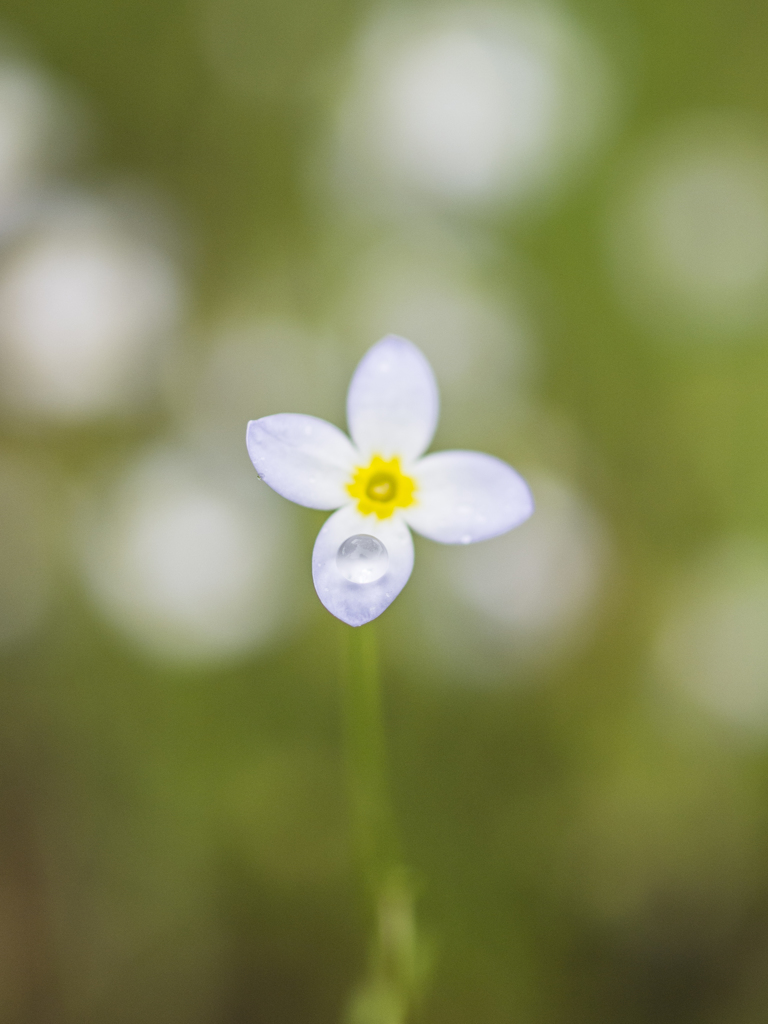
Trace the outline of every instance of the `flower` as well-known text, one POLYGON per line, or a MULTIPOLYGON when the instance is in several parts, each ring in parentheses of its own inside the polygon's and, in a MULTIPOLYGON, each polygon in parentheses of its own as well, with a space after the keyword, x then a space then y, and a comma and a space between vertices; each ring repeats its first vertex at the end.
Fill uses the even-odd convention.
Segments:
POLYGON ((313 416, 281 413, 249 422, 246 437, 248 452, 260 478, 281 495, 303 506, 334 511, 320 530, 312 554, 313 581, 320 600, 330 612, 351 626, 363 625, 380 615, 400 592, 411 574, 415 554, 410 529, 445 544, 466 544, 502 535, 528 518, 534 509, 528 485, 512 467, 490 455, 468 451, 446 451, 423 456, 436 429, 439 401, 437 385, 429 363, 418 348, 406 339, 389 334, 368 351, 353 374, 347 398, 347 415, 352 441, 337 427, 313 416))

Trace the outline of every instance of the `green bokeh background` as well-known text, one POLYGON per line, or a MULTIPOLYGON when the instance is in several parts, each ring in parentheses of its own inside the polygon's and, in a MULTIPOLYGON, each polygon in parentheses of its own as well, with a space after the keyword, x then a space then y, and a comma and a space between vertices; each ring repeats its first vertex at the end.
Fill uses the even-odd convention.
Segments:
MULTIPOLYGON (((539 344, 536 401, 574 425, 580 441, 538 431, 536 418, 469 441, 522 466, 545 464, 575 481, 601 511, 612 533, 617 567, 603 596, 599 627, 580 650, 526 687, 443 686, 418 656, 418 636, 404 629, 408 595, 379 624, 393 787, 407 856, 417 879, 419 918, 435 949, 435 966, 418 1020, 426 1024, 579 1024, 594 1021, 759 1024, 768 998, 768 750, 763 739, 658 711, 647 663, 660 606, 672 582, 719 538, 740 533, 768 541, 768 347, 761 336, 726 345, 668 344, 631 316, 618 299, 605 246, 605 219, 639 143, 690 111, 730 109, 768 114, 768 12, 760 2, 628 0, 567 5, 618 68, 619 112, 605 144, 555 201, 525 216, 493 214, 493 288, 521 287, 539 344)), ((290 636, 224 668, 191 670, 154 663, 107 626, 82 591, 59 536, 54 495, 51 520, 59 568, 53 611, 37 634, 0 655, 0 1019, 15 1024, 246 1024, 321 1024, 338 1021, 366 960, 367 920, 350 848, 337 671, 343 628, 318 606, 290 636)), ((324 321, 327 292, 341 263, 355 260, 357 235, 342 231, 306 180, 348 48, 372 10, 352 0, 287 0, 210 8, 174 0, 0 0, 1 23, 33 60, 84 98, 94 124, 92 150, 73 175, 88 187, 122 179, 158 191, 183 225, 183 262, 191 284, 193 329, 242 291, 311 325, 324 321), (241 19, 244 59, 259 67, 246 91, 224 86, 206 54, 223 18, 241 19)), ((1 451, 53 471, 61 492, 168 431, 168 413, 160 409, 132 423, 41 430, 5 422, 1 451)), ((306 565, 321 515, 306 511, 300 527, 306 565)))

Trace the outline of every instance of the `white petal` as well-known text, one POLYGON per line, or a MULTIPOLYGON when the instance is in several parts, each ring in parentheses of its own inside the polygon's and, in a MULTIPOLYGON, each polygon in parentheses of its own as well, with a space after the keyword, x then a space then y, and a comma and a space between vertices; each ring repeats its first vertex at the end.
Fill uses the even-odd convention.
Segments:
POLYGON ((468 451, 447 451, 430 455, 418 462, 412 471, 417 485, 417 503, 405 510, 404 515, 412 529, 431 539, 448 544, 469 543, 486 539, 505 533, 528 518, 533 510, 533 500, 528 486, 519 474, 506 463, 490 455, 468 451))
POLYGON ((380 615, 401 591, 411 574, 414 558, 413 541, 408 527, 398 515, 381 521, 375 515, 363 516, 351 505, 334 513, 321 528, 314 547, 312 568, 315 587, 320 600, 333 615, 352 626, 363 625, 380 615), (357 534, 371 534, 383 543, 388 553, 387 572, 378 580, 364 584, 356 584, 348 581, 338 570, 336 559, 339 548, 346 539, 357 534))
POLYGON ((334 425, 315 417, 298 414, 278 414, 248 422, 246 441, 249 454, 260 477, 279 494, 299 504, 316 509, 335 509, 350 500, 344 485, 350 481, 358 456, 346 435, 334 425))
POLYGON ((437 385, 429 363, 417 347, 405 339, 389 334, 371 348, 359 363, 351 381, 347 401, 347 416, 351 436, 365 458, 377 453, 386 459, 397 455, 407 463, 425 452, 433 436, 438 419, 439 399, 437 385))

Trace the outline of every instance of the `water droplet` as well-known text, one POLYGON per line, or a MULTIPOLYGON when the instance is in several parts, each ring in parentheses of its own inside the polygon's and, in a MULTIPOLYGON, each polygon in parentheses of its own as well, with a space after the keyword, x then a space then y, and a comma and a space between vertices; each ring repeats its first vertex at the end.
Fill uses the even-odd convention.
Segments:
POLYGON ((351 582, 358 584, 367 584, 380 579, 386 572, 388 565, 388 553, 384 544, 372 535, 358 534, 347 538, 339 547, 336 558, 337 566, 342 576, 351 582))

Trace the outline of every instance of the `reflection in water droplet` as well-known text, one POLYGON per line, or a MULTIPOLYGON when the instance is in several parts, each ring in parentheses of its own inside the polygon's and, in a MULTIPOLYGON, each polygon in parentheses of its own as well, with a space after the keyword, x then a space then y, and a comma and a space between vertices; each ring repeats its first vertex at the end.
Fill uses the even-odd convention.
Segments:
POLYGON ((367 584, 380 579, 386 572, 388 565, 388 552, 383 543, 375 537, 367 534, 359 534, 346 539, 339 548, 336 559, 338 569, 344 578, 356 584, 367 584))

